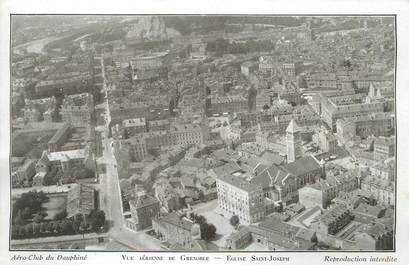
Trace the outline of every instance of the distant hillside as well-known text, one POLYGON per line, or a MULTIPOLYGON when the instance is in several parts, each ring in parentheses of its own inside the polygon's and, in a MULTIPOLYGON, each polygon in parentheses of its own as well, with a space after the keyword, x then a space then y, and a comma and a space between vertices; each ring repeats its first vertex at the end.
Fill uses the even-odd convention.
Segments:
POLYGON ((126 39, 136 39, 159 40, 163 40, 168 38, 166 30, 166 26, 164 22, 162 17, 158 16, 141 16, 133 21, 131 28, 126 35, 126 39))
POLYGON ((163 18, 165 23, 167 27, 174 28, 183 35, 188 35, 193 32, 200 33, 205 33, 217 30, 223 29, 226 21, 226 17, 222 16, 164 16, 163 18))
POLYGON ((285 16, 261 16, 257 15, 253 16, 249 15, 250 16, 227 16, 226 19, 226 23, 230 23, 234 24, 238 23, 245 24, 266 24, 278 26, 283 26, 288 27, 299 26, 303 23, 305 22, 305 17, 285 16))

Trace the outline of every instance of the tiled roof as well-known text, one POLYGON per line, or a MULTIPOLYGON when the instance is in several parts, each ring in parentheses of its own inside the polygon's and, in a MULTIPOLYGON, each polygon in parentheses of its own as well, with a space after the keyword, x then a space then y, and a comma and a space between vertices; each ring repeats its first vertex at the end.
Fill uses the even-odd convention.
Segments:
POLYGON ((156 220, 159 222, 167 223, 168 224, 179 227, 185 230, 191 231, 191 229, 194 224, 194 223, 184 218, 177 213, 175 212, 173 212, 163 216, 161 216, 156 220))
POLYGON ((159 203, 158 199, 149 195, 141 195, 143 196, 139 196, 135 199, 128 202, 133 205, 136 209, 151 205, 158 203, 159 203))
POLYGON ((264 237, 267 237, 268 241, 275 245, 276 245, 289 250, 298 250, 302 249, 303 250, 310 249, 313 245, 313 243, 302 239, 291 239, 290 237, 284 236, 275 232, 270 230, 267 228, 256 226, 249 226, 251 232, 260 235, 264 237))
POLYGON ((222 181, 241 189, 246 191, 249 192, 260 190, 261 190, 261 187, 259 185, 255 185, 249 182, 238 176, 228 175, 218 175, 218 180, 222 181))
POLYGON ((250 180, 250 183, 257 185, 259 185, 264 188, 275 185, 275 184, 279 184, 288 176, 289 178, 289 173, 277 166, 273 165, 273 166, 267 168, 255 176, 250 180))
POLYGON ((283 163, 284 159, 285 158, 281 156, 268 151, 266 151, 262 153, 261 158, 266 161, 270 162, 270 163, 278 165, 283 163))
POLYGON ((381 213, 383 210, 381 207, 377 206, 372 206, 368 204, 362 203, 353 211, 356 213, 357 213, 370 216, 377 218, 381 213))
POLYGON ((71 150, 55 152, 52 152, 48 154, 48 159, 51 161, 64 161, 72 159, 84 159, 86 156, 86 150, 84 149, 78 149, 76 150, 71 150))
POLYGON ((277 219, 275 219, 273 218, 260 223, 258 226, 262 228, 264 228, 270 231, 281 234, 285 234, 289 233, 295 235, 300 229, 299 227, 288 224, 277 219))
POLYGON ((305 157, 283 166, 279 166, 273 165, 265 169, 260 172, 257 172, 257 175, 250 180, 250 182, 257 185, 261 185, 262 187, 266 187, 274 185, 282 185, 282 182, 286 180, 287 178, 291 178, 297 176, 301 176, 312 171, 316 170, 320 168, 320 166, 316 160, 313 157, 309 156, 305 157))
POLYGON ((335 221, 341 216, 344 214, 349 212, 349 211, 345 206, 340 204, 329 210, 323 214, 315 218, 315 221, 319 221, 325 224, 329 224, 335 221))
POLYGON ((315 233, 314 231, 307 229, 302 228, 297 232, 296 237, 309 241, 312 239, 315 233))
POLYGON ((321 180, 310 185, 309 186, 318 190, 322 190, 324 191, 333 187, 335 187, 351 181, 355 179, 356 181, 356 176, 355 176, 349 172, 343 174, 335 176, 327 175, 327 179, 321 179, 321 180))
POLYGON ((250 230, 248 226, 246 226, 239 229, 239 230, 231 234, 227 237, 227 241, 228 239, 233 240, 238 240, 243 237, 247 235, 249 232, 250 234, 250 230))
POLYGON ((386 226, 380 223, 370 223, 372 224, 367 224, 363 226, 362 227, 358 232, 365 233, 376 239, 387 233, 386 226))
POLYGON ((301 176, 312 171, 316 170, 320 168, 320 166, 318 162, 314 157, 310 156, 305 156, 295 161, 283 166, 284 169, 295 176, 301 176))
POLYGON ((68 218, 77 214, 89 214, 94 208, 94 190, 92 187, 82 184, 78 184, 72 188, 68 191, 67 200, 67 206, 68 218))
POLYGON ((237 171, 241 170, 241 168, 235 163, 232 162, 215 168, 213 170, 217 176, 222 176, 229 175, 237 171))

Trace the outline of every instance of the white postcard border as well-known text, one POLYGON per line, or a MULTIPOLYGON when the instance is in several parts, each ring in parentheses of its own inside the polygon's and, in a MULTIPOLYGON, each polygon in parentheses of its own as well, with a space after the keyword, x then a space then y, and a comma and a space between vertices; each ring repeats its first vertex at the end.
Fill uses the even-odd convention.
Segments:
POLYGON ((409 21, 409 3, 405 1, 276 1, 272 2, 256 0, 250 1, 199 1, 169 1, 163 0, 138 2, 129 0, 101 1, 94 0, 90 1, 21 1, 1 0, 0 5, 0 56, 1 60, 0 73, 1 94, 0 115, 1 119, 0 140, 0 170, 1 174, 0 181, 0 264, 119 264, 156 264, 164 262, 168 264, 225 264, 240 264, 244 263, 261 264, 268 262, 251 262, 252 255, 261 256, 288 257, 289 261, 274 261, 278 264, 337 264, 341 263, 350 264, 378 264, 370 262, 336 262, 326 261, 326 256, 335 257, 384 257, 389 256, 397 259, 393 264, 408 265, 409 261, 409 165, 406 159, 409 155, 409 21), (9 24, 10 13, 21 14, 289 14, 335 14, 354 14, 358 15, 373 14, 397 15, 397 69, 396 73, 397 133, 397 189, 396 252, 297 252, 245 253, 182 253, 178 252, 152 253, 131 252, 127 253, 115 252, 33 252, 9 251, 9 187, 9 149, 10 143, 9 118, 9 33, 10 29, 9 24), (17 254, 28 256, 29 254, 43 255, 43 260, 21 260, 13 261, 12 257, 17 254), (69 256, 86 256, 86 260, 56 261, 58 255, 69 256), (227 255, 246 257, 247 262, 227 262, 227 255), (182 260, 186 257, 209 257, 210 261, 182 260), (166 261, 157 261, 140 259, 143 255, 147 257, 160 256, 166 261), (133 256, 135 260, 124 260, 124 255, 133 256), (47 255, 52 255, 55 260, 46 260, 47 255), (169 261, 169 257, 174 257, 175 261, 169 261))

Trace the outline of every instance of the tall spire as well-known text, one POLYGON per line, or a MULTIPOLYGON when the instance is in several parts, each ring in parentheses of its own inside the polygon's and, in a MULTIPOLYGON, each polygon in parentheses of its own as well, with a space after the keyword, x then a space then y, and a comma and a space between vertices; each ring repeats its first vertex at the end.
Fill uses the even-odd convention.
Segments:
POLYGON ((375 96, 375 88, 372 82, 369 84, 369 96, 370 98, 374 98, 375 96))
POLYGON ((300 131, 300 127, 298 126, 294 120, 295 119, 292 119, 289 124, 286 130, 287 133, 294 133, 300 131))
POLYGON ((286 130, 286 134, 287 158, 287 163, 292 162, 301 157, 301 137, 300 133, 301 129, 298 126, 294 120, 291 120, 286 130))

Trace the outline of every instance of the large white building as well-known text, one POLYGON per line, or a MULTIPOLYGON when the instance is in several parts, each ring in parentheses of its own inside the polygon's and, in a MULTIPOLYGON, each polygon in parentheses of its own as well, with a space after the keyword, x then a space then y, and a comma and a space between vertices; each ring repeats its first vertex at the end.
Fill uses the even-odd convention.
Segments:
POLYGON ((287 145, 287 158, 288 162, 292 162, 301 157, 301 133, 300 135, 301 130, 300 129, 294 120, 291 120, 286 130, 287 135, 286 139, 287 145))
POLYGON ((265 216, 265 200, 262 187, 257 185, 252 184, 245 180, 240 176, 240 172, 236 172, 232 174, 218 174, 217 179, 218 206, 226 218, 235 215, 239 217, 241 224, 249 224, 261 221, 265 216))

